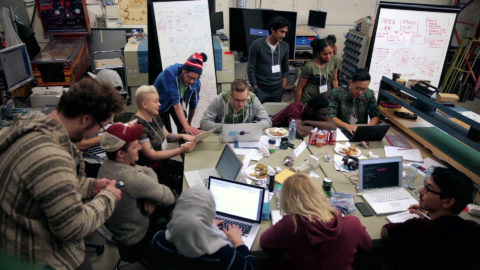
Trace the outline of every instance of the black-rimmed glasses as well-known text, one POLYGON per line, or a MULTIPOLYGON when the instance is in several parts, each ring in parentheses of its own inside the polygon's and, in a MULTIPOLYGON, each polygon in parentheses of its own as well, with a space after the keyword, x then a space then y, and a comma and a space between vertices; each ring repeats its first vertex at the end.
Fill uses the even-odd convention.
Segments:
POLYGON ((442 193, 438 191, 433 190, 429 188, 427 182, 425 182, 423 186, 423 187, 425 190, 427 194, 429 192, 440 196, 442 193))

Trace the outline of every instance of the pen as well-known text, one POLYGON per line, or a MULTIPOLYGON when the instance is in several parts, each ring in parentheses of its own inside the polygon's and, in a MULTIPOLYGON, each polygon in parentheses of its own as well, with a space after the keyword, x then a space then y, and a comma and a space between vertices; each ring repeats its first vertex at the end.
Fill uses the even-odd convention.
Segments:
POLYGON ((421 212, 420 208, 415 209, 418 211, 414 213, 418 214, 419 213, 424 217, 430 220, 431 220, 431 217, 426 214, 422 211, 421 212))

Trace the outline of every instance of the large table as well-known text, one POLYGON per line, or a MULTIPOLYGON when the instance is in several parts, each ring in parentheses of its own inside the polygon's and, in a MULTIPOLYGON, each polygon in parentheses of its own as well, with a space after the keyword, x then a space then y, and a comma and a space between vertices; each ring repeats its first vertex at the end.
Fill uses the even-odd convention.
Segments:
MULTIPOLYGON (((321 177, 319 178, 313 178, 320 187, 325 177, 332 179, 335 190, 348 193, 355 194, 355 202, 363 201, 362 197, 356 192, 355 185, 348 179, 353 173, 339 172, 335 171, 333 163, 324 161, 323 156, 326 152, 333 157, 334 151, 334 145, 326 145, 321 147, 309 146, 295 162, 300 162, 308 157, 311 153, 320 158, 320 163, 318 167, 311 169, 321 177)), ((224 146, 219 140, 219 136, 215 134, 205 139, 197 145, 193 152, 186 154, 185 159, 185 171, 214 167, 219 157, 224 146)), ((366 228, 374 242, 374 245, 379 244, 381 230, 382 226, 388 222, 385 215, 381 216, 363 217, 358 210, 351 214, 358 217, 366 228)), ((264 158, 259 162, 275 167, 290 168, 282 164, 282 159, 292 152, 292 148, 287 150, 278 150, 269 157, 264 158)), ((252 253, 258 258, 268 256, 268 252, 264 252, 259 245, 259 237, 261 233, 271 226, 271 220, 265 220, 261 222, 261 227, 254 244, 251 249, 252 253)), ((388 145, 385 139, 380 142, 372 142, 369 149, 359 147, 364 155, 368 155, 369 151, 381 157, 385 157, 383 145, 388 145)), ((432 155, 414 141, 409 141, 413 147, 419 147, 424 158, 432 155)), ((415 182, 415 186, 418 187, 423 184, 423 177, 419 174, 415 182)), ((480 219, 472 217, 467 213, 462 213, 461 216, 468 219, 474 219, 480 223, 480 219)), ((276 208, 275 197, 273 197, 270 206, 271 210, 276 208)), ((393 127, 388 133, 402 133, 393 127)), ((300 139, 293 141, 296 147, 301 143, 300 139)), ((185 180, 184 182, 184 188, 189 188, 185 180)))

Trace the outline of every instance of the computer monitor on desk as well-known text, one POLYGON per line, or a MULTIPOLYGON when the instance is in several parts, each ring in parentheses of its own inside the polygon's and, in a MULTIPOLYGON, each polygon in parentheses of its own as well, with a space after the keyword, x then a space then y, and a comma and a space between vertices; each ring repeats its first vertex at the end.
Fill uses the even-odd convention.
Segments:
POLYGON ((6 90, 11 91, 27 83, 33 79, 33 73, 28 53, 26 47, 24 43, 15 45, 0 50, 0 79, 3 83, 3 88, 6 90))

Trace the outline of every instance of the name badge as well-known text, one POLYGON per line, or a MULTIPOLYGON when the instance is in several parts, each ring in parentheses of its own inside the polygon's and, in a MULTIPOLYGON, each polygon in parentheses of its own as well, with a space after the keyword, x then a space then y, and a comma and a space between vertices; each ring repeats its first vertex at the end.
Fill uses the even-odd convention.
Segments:
POLYGON ((322 94, 327 92, 328 91, 328 87, 326 83, 325 85, 320 86, 319 89, 319 93, 322 94))
POLYGON ((272 65, 272 73, 279 73, 280 71, 280 65, 272 65))

